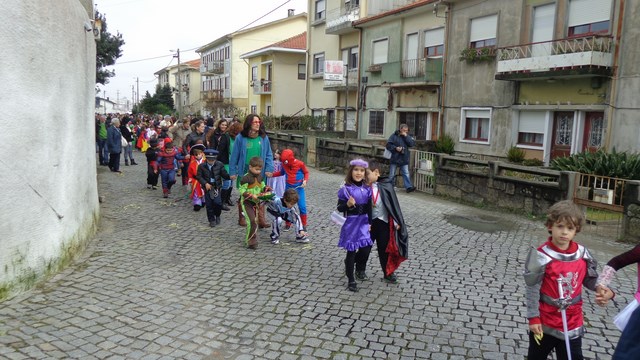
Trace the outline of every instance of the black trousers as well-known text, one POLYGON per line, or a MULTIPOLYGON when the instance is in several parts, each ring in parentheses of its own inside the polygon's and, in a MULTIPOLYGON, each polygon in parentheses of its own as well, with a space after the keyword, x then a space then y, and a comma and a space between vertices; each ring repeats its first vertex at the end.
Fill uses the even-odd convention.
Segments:
POLYGON ((111 170, 114 171, 119 171, 120 161, 120 157, 121 153, 110 153, 109 156, 109 161, 108 165, 111 170))
POLYGON ((374 242, 376 242, 379 259, 382 270, 384 276, 391 275, 386 273, 386 269, 388 260, 388 255, 386 251, 387 246, 390 238, 390 233, 389 224, 377 218, 372 221, 371 230, 371 237, 374 242))
POLYGON ((157 186, 158 184, 159 173, 154 173, 154 168, 150 165, 148 165, 147 174, 147 183, 148 185, 157 186))
POLYGON ((205 191, 205 203, 207 214, 208 221, 210 222, 215 220, 215 218, 220 216, 222 211, 221 191, 219 189, 217 192, 217 196, 212 198, 211 194, 213 191, 205 191))
POLYGON ((354 273, 354 264, 356 271, 366 271, 366 266, 371 249, 371 246, 365 246, 367 247, 362 247, 355 251, 347 251, 345 262, 346 274, 348 278, 349 282, 355 282, 354 273))
MULTIPOLYGON (((533 336, 533 332, 529 332, 529 340, 530 342, 528 352, 528 360, 547 360, 549 354, 555 349, 557 360, 568 360, 566 349, 565 341, 559 339, 547 334, 546 333, 538 346, 533 336)), ((578 336, 578 338, 570 340, 570 347, 572 360, 583 360, 584 358, 582 352, 582 338, 578 336)))

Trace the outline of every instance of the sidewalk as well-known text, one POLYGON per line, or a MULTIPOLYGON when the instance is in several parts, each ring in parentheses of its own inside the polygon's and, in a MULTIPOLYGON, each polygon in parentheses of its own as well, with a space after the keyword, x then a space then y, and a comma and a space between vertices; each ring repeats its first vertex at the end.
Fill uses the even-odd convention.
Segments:
MULTIPOLYGON (((339 229, 329 218, 336 203, 336 193, 345 176, 311 171, 307 193, 310 244, 295 244, 293 232, 284 232, 279 245, 270 245, 268 229, 259 231, 260 247, 254 252, 243 247, 244 228, 237 226, 237 210, 222 213, 222 225, 210 229, 204 210, 194 213, 189 201, 184 198, 185 190, 176 185, 170 198, 162 199, 162 190, 146 190, 146 168, 140 153, 135 154, 140 166, 121 167, 121 176, 98 167, 99 193, 103 198, 100 228, 85 255, 66 270, 31 291, 2 303, 0 310, 0 359, 481 359, 522 359, 528 346, 522 271, 527 249, 544 241, 548 237, 542 222, 502 213, 493 213, 417 193, 397 192, 410 233, 410 259, 402 264, 397 273, 400 284, 384 284, 375 248, 371 255, 368 270, 370 281, 360 283, 358 293, 347 292, 343 266, 344 252, 337 248, 339 229), (474 226, 477 220, 497 223, 487 229, 471 230, 451 223, 474 226)), ((583 293, 585 318, 588 332, 582 343, 586 359, 609 359, 620 334, 610 319, 619 311, 612 303, 605 309, 596 306, 592 292, 583 293)), ((577 240, 591 246, 600 268, 610 257, 632 247, 580 233, 577 240)), ((615 282, 619 310, 631 299, 636 287, 636 268, 620 271, 615 282)))

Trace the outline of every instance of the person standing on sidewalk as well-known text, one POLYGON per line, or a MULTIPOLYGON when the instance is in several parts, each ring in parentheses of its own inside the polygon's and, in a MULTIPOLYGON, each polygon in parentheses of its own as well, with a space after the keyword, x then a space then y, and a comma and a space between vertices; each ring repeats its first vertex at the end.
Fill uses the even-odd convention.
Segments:
POLYGON ((114 118, 111 122, 111 126, 107 130, 107 134, 106 147, 109 153, 109 161, 108 165, 110 170, 113 172, 122 173, 119 169, 120 163, 120 157, 122 150, 122 135, 119 128, 120 126, 120 121, 118 118, 114 118))
POLYGON ((106 147, 107 135, 108 134, 106 122, 106 117, 103 115, 98 115, 98 120, 96 124, 96 140, 98 144, 98 150, 99 164, 102 166, 107 166, 109 162, 109 153, 106 147))
POLYGON ((385 147, 392 153, 390 160, 389 182, 395 183, 396 171, 398 167, 403 178, 403 183, 407 193, 413 192, 416 188, 413 186, 410 178, 409 169, 410 153, 408 149, 415 146, 415 141, 413 137, 408 134, 409 129, 407 124, 401 124, 398 130, 393 133, 389 138, 385 147))
POLYGON ((127 146, 123 147, 125 166, 129 166, 129 162, 132 165, 139 165, 135 161, 133 157, 132 153, 134 138, 133 134, 129 126, 130 118, 125 116, 122 121, 122 123, 120 126, 120 130, 122 135, 127 141, 127 146))

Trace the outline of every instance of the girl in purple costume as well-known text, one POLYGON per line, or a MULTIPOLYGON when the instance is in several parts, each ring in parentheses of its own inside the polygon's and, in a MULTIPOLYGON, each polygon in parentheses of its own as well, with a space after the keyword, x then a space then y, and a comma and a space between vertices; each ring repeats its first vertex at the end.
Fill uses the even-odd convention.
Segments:
MULTIPOLYGON (((348 251, 345 260, 346 275, 348 279, 348 289, 354 292, 358 290, 354 275, 354 264, 356 273, 364 274, 366 269, 366 263, 373 243, 369 234, 371 211, 371 189, 365 182, 365 170, 368 166, 367 162, 361 159, 356 159, 351 161, 348 173, 345 179, 345 184, 338 190, 338 201, 337 210, 345 214, 346 219, 344 224, 341 229, 338 246, 348 251)), ((360 280, 367 280, 367 277, 361 277, 360 280)))

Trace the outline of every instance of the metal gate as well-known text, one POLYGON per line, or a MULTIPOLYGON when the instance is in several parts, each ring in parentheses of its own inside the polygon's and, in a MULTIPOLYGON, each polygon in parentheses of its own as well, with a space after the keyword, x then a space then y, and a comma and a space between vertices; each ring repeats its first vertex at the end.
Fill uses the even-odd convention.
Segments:
POLYGON ((430 152, 411 150, 412 165, 413 183, 417 190, 425 193, 433 194, 435 190, 435 176, 436 154, 430 152))
POLYGON ((586 223, 586 227, 591 230, 601 234, 610 236, 615 233, 616 238, 622 237, 622 227, 624 212, 623 200, 626 184, 626 180, 618 178, 578 173, 576 179, 573 199, 574 203, 583 206, 585 210, 586 223))

